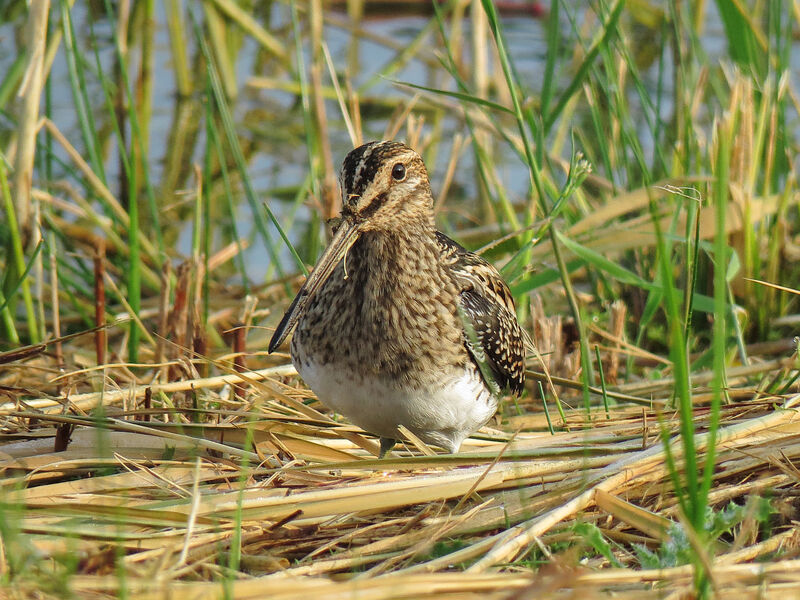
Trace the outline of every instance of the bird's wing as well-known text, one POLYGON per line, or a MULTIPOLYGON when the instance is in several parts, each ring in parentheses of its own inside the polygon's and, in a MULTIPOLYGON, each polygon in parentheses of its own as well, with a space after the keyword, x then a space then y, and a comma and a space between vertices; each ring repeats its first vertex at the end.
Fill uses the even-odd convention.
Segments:
MULTIPOLYGON (((525 336, 516 318, 514 303, 509 288, 495 268, 477 255, 466 250, 444 234, 437 232, 437 240, 444 262, 448 267, 460 291, 460 304, 462 316, 465 321, 465 335, 467 347, 476 363, 487 366, 490 374, 497 386, 518 393, 522 391, 524 383, 525 353, 525 336)), ((481 368, 485 380, 487 374, 481 368)))

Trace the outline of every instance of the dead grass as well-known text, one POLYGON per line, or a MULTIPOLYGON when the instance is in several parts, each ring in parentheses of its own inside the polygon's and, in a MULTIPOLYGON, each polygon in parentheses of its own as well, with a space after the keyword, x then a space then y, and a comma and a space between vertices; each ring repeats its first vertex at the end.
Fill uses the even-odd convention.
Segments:
MULTIPOLYGON (((517 598, 545 595, 555 597, 684 597, 692 591, 692 566, 642 569, 634 544, 655 550, 674 535, 673 525, 681 519, 658 432, 677 429, 677 419, 668 407, 669 379, 646 390, 652 407, 620 404, 587 412, 569 407, 569 390, 561 393, 566 423, 553 416, 556 433, 551 436, 536 401, 466 442, 461 454, 429 456, 409 445, 383 461, 374 458, 375 442, 354 427, 333 420, 296 379, 286 362, 243 373, 247 396, 237 401, 232 384, 241 380, 222 360, 214 365, 228 375, 161 382, 152 379, 154 371, 120 365, 58 374, 54 358, 42 353, 5 355, 0 375, 4 400, 0 406, 0 492, 4 525, 0 569, 12 580, 11 597, 56 597, 67 591, 77 597, 185 598, 250 597, 294 598, 310 594, 322 598, 517 598), (594 548, 577 524, 592 524, 609 543, 610 557, 594 548), (65 451, 53 451, 59 429, 73 428, 65 451)), ((712 502, 719 510, 732 501, 748 507, 757 496, 770 498, 772 512, 766 524, 753 511, 740 521, 708 557, 716 593, 776 598, 798 582, 798 537, 795 528, 800 440, 799 396, 760 393, 752 383, 774 374, 775 364, 764 361, 766 374, 752 367, 745 378, 730 377, 730 395, 744 399, 723 408, 712 502)), ((64 343, 68 357, 91 352, 89 335, 64 343)), ((708 411, 698 406, 696 426, 703 432, 708 411)), ((707 441, 701 432, 695 443, 701 455, 707 441)), ((680 457, 680 445, 672 443, 673 456, 680 457)))

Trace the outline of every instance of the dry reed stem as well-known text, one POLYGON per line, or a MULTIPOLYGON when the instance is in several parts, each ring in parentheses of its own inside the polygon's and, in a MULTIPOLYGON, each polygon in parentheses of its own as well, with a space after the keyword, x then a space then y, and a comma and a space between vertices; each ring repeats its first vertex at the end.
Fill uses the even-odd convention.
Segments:
MULTIPOLYGON (((27 406, 46 411, 54 407, 60 407, 64 400, 68 400, 71 405, 82 410, 89 410, 101 404, 112 404, 125 398, 136 399, 145 396, 145 387, 140 387, 133 389, 124 389, 101 392, 92 392, 73 395, 68 398, 58 401, 48 398, 36 398, 26 401, 27 406)), ((150 386, 153 392, 167 394, 194 389, 213 389, 237 383, 244 377, 238 374, 229 374, 212 377, 178 381, 150 386)), ((296 371, 292 365, 283 365, 267 368, 247 373, 246 378, 249 383, 271 378, 296 375, 296 371)), ((16 403, 5 403, 0 406, 0 416, 7 414, 16 410, 16 403)))
MULTIPOLYGON (((52 136, 62 147, 86 179, 91 189, 107 203, 114 212, 116 217, 125 229, 129 227, 129 217, 126 211, 104 183, 100 179, 80 154, 61 132, 55 124, 48 118, 42 118, 36 130, 44 126, 52 136)), ((140 234, 139 243, 150 258, 157 257, 158 253, 150 240, 140 234)))
MULTIPOLYGON (((219 360, 208 363, 226 375, 149 385, 120 383, 118 390, 70 393, 70 407, 80 412, 102 403, 107 413, 149 393, 165 407, 115 415, 93 425, 86 418, 59 414, 64 400, 37 392, 32 381, 23 398, 0 405, 0 472, 4 473, 0 494, 22 485, 22 491, 6 497, 21 504, 20 531, 43 556, 56 557, 68 547, 65 539, 79 537, 74 546, 85 566, 69 580, 77 595, 115 595, 121 582, 104 571, 109 546, 124 549, 128 592, 139 597, 217 597, 222 583, 191 581, 223 578, 241 525, 241 566, 251 578, 226 582, 231 598, 256 597, 268 588, 272 596, 288 598, 308 593, 336 599, 356 592, 359 598, 425 597, 525 597, 534 589, 557 598, 566 587, 589 598, 603 589, 645 598, 656 580, 663 594, 684 592, 692 582, 691 567, 661 570, 609 569, 603 558, 593 558, 588 569, 547 550, 547 566, 534 576, 522 562, 497 573, 483 572, 536 548, 550 548, 556 540, 579 541, 571 529, 578 520, 596 524, 618 546, 619 561, 630 564, 629 543, 656 546, 676 508, 657 435, 648 435, 649 448, 641 449, 643 430, 656 420, 654 411, 621 404, 597 413, 591 429, 582 429, 587 417, 583 410, 566 410, 565 417, 573 430, 548 434, 542 415, 515 416, 503 429, 466 442, 463 453, 453 456, 398 453, 390 460, 376 461, 362 448, 378 446, 355 428, 342 426, 303 401, 308 392, 276 379, 295 375, 290 364, 237 374, 232 365, 219 360), (223 407, 203 409, 201 423, 180 422, 166 401, 188 389, 223 407), (68 450, 52 454, 53 424, 76 424, 68 450), (216 393, 244 380, 250 389, 242 402, 216 393), (39 439, 17 439, 34 416, 39 439), (142 415, 168 419, 170 423, 123 420, 142 415)), ((710 501, 719 504, 770 488, 775 494, 791 490, 798 477, 791 462, 800 457, 800 429, 790 397, 778 411, 766 399, 723 406, 717 471, 710 501)), ((790 529, 756 540, 743 531, 740 545, 717 557, 709 556, 720 593, 744 593, 758 585, 784 592, 795 580, 786 560, 772 559, 771 569, 750 564, 737 570, 730 564, 781 554, 787 559, 797 555, 797 535, 790 529)), ((104 365, 109 382, 123 381, 124 365, 104 365)), ((18 360, 46 365, 48 357, 22 354, 18 360)), ((706 426, 708 410, 697 408, 698 427, 706 426)), ((78 385, 86 375, 78 370, 64 375, 78 385)), ((672 415, 661 416, 668 428, 674 428, 672 415)), ((698 436, 698 452, 702 452, 706 434, 698 436)), ((228 323, 242 315, 232 311, 228 323)))
MULTIPOLYGON (((497 544, 480 560, 469 568, 469 572, 480 572, 501 562, 509 561, 523 549, 531 544, 535 538, 542 535, 559 522, 581 510, 588 508, 595 502, 596 491, 610 492, 638 476, 646 468, 663 459, 664 449, 659 445, 643 451, 632 457, 628 457, 605 468, 595 479, 600 481, 566 504, 497 536, 497 544)), ((717 444, 720 449, 737 440, 774 427, 780 424, 793 421, 799 416, 793 407, 800 400, 800 396, 795 396, 784 402, 783 409, 754 420, 720 429, 717 434, 717 444)), ((701 434, 695 437, 695 447, 699 453, 708 443, 708 434, 701 434)), ((682 447, 677 439, 671 443, 673 456, 677 459, 681 456, 682 447)), ((662 462, 659 470, 666 471, 666 465, 662 462)))
POLYGON ((27 66, 19 94, 22 100, 22 113, 19 120, 18 145, 14 173, 14 202, 17 221, 26 240, 33 230, 32 218, 34 213, 31 201, 31 194, 33 174, 33 168, 36 146, 37 123, 41 96, 44 84, 44 65, 48 19, 50 4, 49 0, 44 0, 31 5, 25 35, 27 39, 26 47, 28 55, 27 66))
POLYGON ((284 62, 288 62, 288 57, 286 51, 281 43, 271 34, 262 27, 249 13, 244 10, 236 3, 229 0, 213 0, 214 4, 225 14, 251 35, 266 49, 284 62))

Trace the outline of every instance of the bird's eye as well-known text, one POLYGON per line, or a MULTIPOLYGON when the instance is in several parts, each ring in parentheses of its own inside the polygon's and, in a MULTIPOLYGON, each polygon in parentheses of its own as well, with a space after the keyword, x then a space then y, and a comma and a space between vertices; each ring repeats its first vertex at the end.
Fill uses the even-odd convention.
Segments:
POLYGON ((406 174, 406 169, 403 163, 398 163, 393 166, 392 171, 392 175, 393 179, 397 181, 401 181, 405 178, 406 174))

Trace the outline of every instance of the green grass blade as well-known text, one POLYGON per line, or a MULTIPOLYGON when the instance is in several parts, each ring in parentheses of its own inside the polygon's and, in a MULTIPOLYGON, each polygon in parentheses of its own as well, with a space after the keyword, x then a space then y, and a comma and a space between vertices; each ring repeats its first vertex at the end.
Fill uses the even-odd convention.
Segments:
POLYGON ((10 188, 7 177, 5 156, 0 155, 0 190, 6 214, 6 218, 11 241, 7 260, 12 261, 18 278, 18 283, 21 287, 30 340, 33 344, 40 341, 35 309, 26 267, 22 240, 17 220, 10 188))
POLYGON ((611 7, 599 34, 590 47, 572 79, 560 96, 554 107, 546 116, 544 120, 544 125, 546 132, 550 129, 569 101, 577 92, 582 85, 600 50, 617 32, 617 24, 626 3, 622 0, 617 0, 611 7))
POLYGON ((4 299, 0 299, 0 312, 4 313, 8 312, 8 306, 26 279, 30 271, 33 267, 38 256, 42 248, 44 240, 40 240, 32 253, 30 258, 25 266, 21 276, 14 282, 4 299))
POLYGON ((711 416, 709 426, 709 440, 703 470, 702 488, 700 495, 704 505, 711 486, 714 471, 716 451, 716 437, 725 382, 726 345, 728 332, 727 322, 728 318, 736 319, 734 315, 729 312, 727 304, 728 283, 727 274, 729 250, 725 228, 728 202, 731 146, 732 136, 736 126, 734 117, 728 117, 717 126, 716 179, 714 189, 715 219, 716 230, 714 248, 714 302, 715 306, 712 343, 714 378, 712 384, 711 416))
POLYGON ((559 8, 562 0, 551 0, 550 5, 549 14, 546 25, 547 31, 547 53, 542 83, 542 89, 540 97, 540 108, 541 114, 548 114, 548 112, 553 93, 554 88, 557 82, 554 76, 556 63, 560 54, 559 46, 561 37, 560 33, 559 8))
MULTIPOLYGON (((208 81, 206 96, 210 99, 206 104, 206 130, 217 159, 222 177, 224 205, 228 216, 227 228, 233 240, 237 246, 237 252, 234 260, 242 281, 243 289, 247 295, 250 291, 249 279, 247 275, 243 247, 236 223, 236 211, 233 201, 233 189, 218 130, 211 110, 212 104, 211 100, 213 92, 210 87, 210 81, 208 81)), ((207 163, 206 168, 207 172, 205 176, 206 182, 210 181, 210 167, 207 163)), ((211 190, 210 186, 207 182, 204 188, 204 193, 210 196, 211 190)), ((207 154, 210 163, 210 150, 207 154)))
MULTIPOLYGON (((139 108, 143 105, 144 117, 148 120, 149 106, 151 100, 147 91, 142 92, 148 96, 145 100, 138 101, 133 95, 127 68, 121 48, 121 43, 114 27, 113 31, 114 49, 121 76, 122 90, 128 108, 127 113, 131 131, 131 150, 128 157, 142 157, 138 160, 131 161, 131 172, 128 176, 128 181, 137 185, 130 185, 130 200, 132 205, 139 191, 139 185, 143 183, 151 224, 150 230, 155 238, 160 255, 153 257, 155 264, 160 268, 164 251, 163 238, 160 223, 159 210, 155 199, 155 195, 151 181, 147 160, 148 135, 142 129, 139 119, 139 108)), ((110 20, 114 21, 114 12, 109 0, 104 1, 106 13, 110 20)), ((141 4, 152 14, 152 0, 141 4)), ((145 42, 142 60, 147 61, 147 46, 145 42)), ((145 88, 149 85, 146 80, 151 76, 145 73, 145 88)), ((141 70, 146 71, 150 66, 143 66, 141 70)))
POLYGON ((697 531, 702 530, 704 515, 704 504, 699 501, 699 480, 694 438, 695 432, 693 417, 693 407, 691 387, 689 376, 689 360, 677 292, 674 286, 672 271, 671 249, 662 233, 655 206, 651 203, 652 221, 656 230, 658 267, 663 285, 664 300, 671 360, 674 372, 674 393, 679 411, 681 438, 683 447, 685 480, 687 499, 687 518, 697 531))
POLYGON ((536 199, 542 215, 547 216, 550 211, 546 200, 545 189, 542 182, 541 167, 535 158, 527 127, 527 123, 522 111, 518 87, 512 73, 512 68, 504 36, 494 4, 491 0, 481 0, 485 12, 496 43, 503 73, 510 93, 518 130, 523 144, 524 151, 533 189, 536 190, 536 199))
MULTIPOLYGON (((207 71, 210 78, 214 99, 222 121, 224 133, 241 178, 246 198, 250 207, 253 220, 257 230, 261 236, 274 266, 280 277, 284 277, 284 271, 280 263, 277 250, 263 218, 255 192, 248 174, 245 162, 235 129, 235 127, 214 62, 204 37, 200 31, 197 23, 193 20, 196 36, 205 58, 207 71)), ((267 214, 289 251, 296 264, 301 271, 306 272, 305 266, 287 236, 271 209, 266 205, 267 214)))
POLYGON ((514 114, 514 112, 506 107, 495 102, 469 94, 461 92, 449 91, 392 79, 386 80, 398 86, 411 88, 429 92, 434 94, 452 98, 471 104, 491 110, 508 114, 514 114))
POLYGON ((83 52, 77 47, 69 0, 61 0, 60 5, 63 36, 71 89, 75 108, 83 139, 92 169, 104 184, 107 184, 105 169, 98 150, 99 144, 96 136, 97 129, 94 122, 82 60, 83 52))

